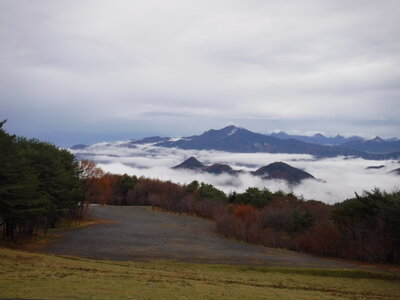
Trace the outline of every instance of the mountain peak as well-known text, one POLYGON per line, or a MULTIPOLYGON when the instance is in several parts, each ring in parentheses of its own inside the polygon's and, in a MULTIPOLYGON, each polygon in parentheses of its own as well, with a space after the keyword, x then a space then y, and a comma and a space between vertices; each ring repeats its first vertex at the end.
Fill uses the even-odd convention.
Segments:
POLYGON ((190 169, 192 170, 203 169, 205 166, 199 161, 194 157, 193 156, 189 158, 185 160, 185 161, 178 165, 173 167, 173 169, 190 169))
POLYGON ((242 127, 241 127, 233 125, 228 125, 230 126, 227 126, 219 130, 216 131, 226 132, 229 136, 232 135, 238 131, 242 130, 246 130, 242 127))
POLYGON ((376 136, 376 137, 370 140, 367 140, 370 142, 381 143, 385 142, 383 139, 378 136, 376 136))
POLYGON ((228 130, 233 129, 245 129, 243 127, 234 125, 229 125, 225 127, 220 130, 230 129, 228 130))

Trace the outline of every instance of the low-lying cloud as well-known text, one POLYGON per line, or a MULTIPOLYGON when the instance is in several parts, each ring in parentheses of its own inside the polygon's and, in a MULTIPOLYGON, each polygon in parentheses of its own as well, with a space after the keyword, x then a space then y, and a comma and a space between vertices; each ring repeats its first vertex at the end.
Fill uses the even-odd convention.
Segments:
POLYGON ((309 155, 301 154, 238 153, 232 153, 219 151, 187 150, 172 148, 157 147, 149 144, 145 145, 138 145, 134 148, 127 148, 125 142, 95 144, 84 150, 72 151, 81 159, 85 158, 95 161, 104 170, 111 173, 135 175, 171 181, 184 184, 196 180, 212 184, 226 192, 243 192, 249 187, 266 187, 273 191, 279 190, 292 191, 297 195, 301 195, 306 199, 320 200, 329 203, 334 203, 345 199, 354 196, 354 192, 360 193, 364 190, 370 190, 376 186, 387 191, 400 190, 399 176, 387 172, 400 167, 400 161, 374 161, 357 158, 349 158, 341 157, 318 160, 309 155), (300 185, 291 186, 280 180, 265 180, 247 173, 243 173, 236 176, 232 176, 228 174, 216 175, 188 170, 176 170, 170 168, 190 157, 194 156, 204 164, 225 163, 238 170, 251 171, 277 161, 281 161, 308 172, 318 179, 323 179, 325 183, 314 180, 304 180, 300 185), (380 169, 365 169, 369 166, 386 165, 380 169))

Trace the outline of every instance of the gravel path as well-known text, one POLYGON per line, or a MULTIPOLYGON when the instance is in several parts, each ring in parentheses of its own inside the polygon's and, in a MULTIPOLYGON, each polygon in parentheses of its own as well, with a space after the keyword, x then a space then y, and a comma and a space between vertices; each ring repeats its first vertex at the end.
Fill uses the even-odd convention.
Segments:
POLYGON ((124 206, 92 206, 92 217, 113 221, 106 223, 102 223, 75 230, 69 230, 61 232, 61 238, 46 246, 41 252, 56 254, 80 256, 97 259, 141 261, 155 259, 165 259, 178 261, 193 262, 257 265, 280 267, 340 268, 362 269, 382 271, 382 267, 376 268, 371 265, 363 265, 342 260, 322 258, 282 249, 276 249, 253 245, 227 239, 215 232, 215 226, 213 222, 190 216, 159 212, 154 212, 150 207, 124 206))

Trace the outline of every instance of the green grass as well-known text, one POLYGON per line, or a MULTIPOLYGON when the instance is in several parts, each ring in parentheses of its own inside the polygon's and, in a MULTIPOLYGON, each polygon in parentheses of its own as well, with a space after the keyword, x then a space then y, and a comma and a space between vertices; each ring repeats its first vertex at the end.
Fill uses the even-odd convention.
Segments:
POLYGON ((32 253, 0 248, 0 297, 17 298, 56 299, 242 299, 359 299, 400 299, 400 277, 396 275, 357 271, 302 269, 288 269, 260 267, 196 264, 164 261, 140 262, 99 261, 74 257, 64 257, 32 253))

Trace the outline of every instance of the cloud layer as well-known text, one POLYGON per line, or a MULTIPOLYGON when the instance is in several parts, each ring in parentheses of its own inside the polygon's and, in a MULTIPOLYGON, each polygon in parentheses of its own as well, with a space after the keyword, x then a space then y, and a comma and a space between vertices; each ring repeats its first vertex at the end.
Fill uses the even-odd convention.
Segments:
POLYGON ((95 161, 107 172, 149 177, 181 183, 189 183, 194 180, 210 183, 228 193, 233 191, 242 192, 249 187, 266 187, 274 191, 280 189, 288 192, 292 191, 298 195, 302 195, 307 199, 320 200, 329 203, 334 203, 345 199, 354 196, 354 192, 360 193, 364 190, 369 190, 375 187, 388 191, 400 190, 399 176, 387 173, 392 170, 400 167, 400 163, 395 161, 369 161, 361 159, 352 159, 342 157, 319 160, 315 160, 312 156, 306 155, 255 153, 232 153, 217 151, 184 150, 173 148, 156 147, 151 145, 139 145, 135 148, 128 148, 124 146, 125 142, 92 144, 88 149, 75 151, 79 158, 87 158, 95 161), (295 167, 303 169, 318 178, 323 179, 326 183, 310 180, 306 180, 296 187, 289 187, 284 181, 270 180, 264 180, 249 174, 241 174, 236 177, 226 174, 217 176, 210 174, 181 170, 174 170, 170 168, 176 165, 193 155, 205 164, 222 163, 230 164, 233 168, 247 171, 251 171, 276 161, 283 161, 295 167), (386 168, 374 170, 365 170, 369 166, 376 166, 384 164, 386 168))
POLYGON ((237 123, 256 131, 264 132, 272 129, 297 130, 316 130, 334 134, 349 133, 380 135, 388 137, 398 134, 400 104, 398 100, 400 95, 400 35, 399 0, 370 1, 328 1, 312 0, 300 1, 220 0, 166 1, 90 0, 82 1, 38 0, 33 6, 28 0, 0 2, 0 116, 10 120, 8 125, 13 132, 64 143, 149 135, 153 133, 168 135, 189 135, 214 127, 221 127, 229 123, 237 123))

